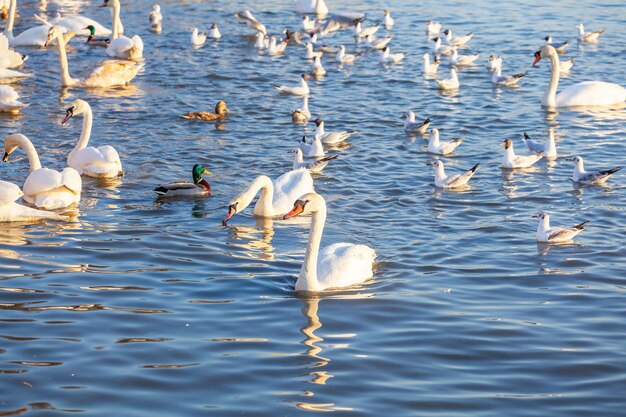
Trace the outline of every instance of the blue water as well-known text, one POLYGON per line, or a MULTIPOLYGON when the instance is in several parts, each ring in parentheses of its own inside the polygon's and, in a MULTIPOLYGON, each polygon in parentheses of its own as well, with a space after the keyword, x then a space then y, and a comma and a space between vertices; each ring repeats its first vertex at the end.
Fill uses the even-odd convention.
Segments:
MULTIPOLYGON (((344 241, 368 244, 378 252, 374 280, 358 287, 309 296, 294 294, 294 284, 306 249, 308 218, 290 221, 254 219, 251 207, 221 226, 230 199, 261 173, 276 178, 290 168, 292 155, 287 153, 312 126, 292 125, 290 115, 301 99, 276 93, 273 84, 293 85, 309 67, 301 47, 291 46, 279 59, 255 52, 249 30, 237 22, 232 13, 249 7, 273 34, 301 23, 287 1, 161 3, 165 23, 161 35, 148 31, 149 2, 123 2, 122 16, 127 35, 139 34, 145 42, 145 67, 130 86, 103 92, 60 88, 56 50, 22 49, 31 56, 24 69, 36 76, 15 86, 28 106, 20 117, 0 116, 0 133, 25 133, 39 150, 44 166, 62 168, 80 133, 80 117, 60 126, 69 102, 81 97, 94 109, 93 146, 112 145, 120 152, 126 176, 106 183, 86 178, 77 216, 72 221, 0 226, 0 415, 171 416, 298 416, 331 411, 344 416, 624 416, 626 386, 624 196, 624 173, 617 173, 607 187, 576 187, 569 180, 573 167, 564 157, 583 155, 589 170, 625 164, 626 109, 546 112, 538 105, 550 75, 547 61, 531 68, 534 53, 549 33, 557 42, 576 37, 575 23, 583 22, 588 30, 607 29, 598 45, 571 45, 568 56, 577 58, 573 70, 561 85, 592 79, 624 84, 626 6, 621 2, 393 2, 330 1, 331 10, 365 12, 371 25, 389 7, 394 17, 392 51, 408 53, 402 64, 384 68, 369 51, 352 66, 338 68, 332 56, 322 58, 328 74, 311 84, 310 112, 326 119, 326 130, 358 130, 347 147, 329 152, 340 155, 315 181, 316 190, 327 199, 329 213, 322 244, 344 241), (465 53, 481 52, 477 67, 461 70, 459 92, 440 94, 434 81, 422 78, 421 57, 430 45, 422 29, 431 17, 458 34, 476 33, 465 53), (424 139, 404 135, 401 113, 412 109, 420 120, 429 116, 445 141, 460 135, 466 139, 453 156, 442 158, 451 173, 482 163, 468 190, 457 192, 435 190, 424 139), (525 154, 520 138, 523 131, 541 139, 554 126, 560 158, 525 171, 502 171, 500 141, 512 137, 517 151, 525 154), (203 163, 212 173, 213 198, 157 200, 152 189, 161 182, 188 179, 192 164, 203 163), (536 212, 549 210, 553 224, 568 226, 590 219, 589 227, 569 245, 549 246, 535 243, 536 212), (493 88, 484 66, 490 53, 503 55, 505 72, 529 71, 519 88, 493 88), (177 117, 186 111, 209 110, 224 99, 233 114, 222 127, 177 117), (217 20, 224 38, 194 50, 189 41, 191 27, 205 28, 217 20)), ((33 13, 80 12, 110 26, 109 12, 92 2, 40 3, 20 0, 16 33, 34 25, 33 13)), ((75 37, 69 57, 71 74, 105 57, 102 49, 88 47, 75 37)), ((29 172, 26 157, 19 151, 0 167, 0 178, 21 185, 29 172)), ((327 38, 329 45, 346 44, 348 51, 361 50, 348 30, 327 38)))

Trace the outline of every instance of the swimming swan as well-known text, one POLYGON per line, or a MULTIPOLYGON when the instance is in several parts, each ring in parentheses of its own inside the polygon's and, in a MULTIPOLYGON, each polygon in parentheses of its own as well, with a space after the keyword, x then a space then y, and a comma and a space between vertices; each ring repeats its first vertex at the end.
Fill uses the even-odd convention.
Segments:
POLYGON ((579 83, 569 86, 557 93, 560 63, 556 50, 550 45, 544 45, 534 54, 535 58, 534 65, 543 58, 549 58, 551 65, 551 78, 547 89, 542 99, 541 103, 543 107, 562 107, 585 106, 603 106, 620 103, 626 101, 626 88, 616 84, 599 81, 588 81, 579 83))
POLYGON ((123 175, 122 167, 118 152, 112 146, 107 145, 96 148, 87 145, 90 138, 93 118, 91 108, 88 103, 79 99, 72 102, 70 107, 66 111, 66 115, 60 124, 65 124, 69 119, 76 115, 83 114, 83 123, 80 137, 74 148, 70 153, 67 159, 68 166, 77 170, 80 174, 98 178, 113 178, 123 175))
POLYGON ((292 210, 283 216, 284 220, 298 215, 306 209, 312 213, 312 217, 306 254, 295 287, 295 291, 322 291, 329 288, 337 288, 350 286, 367 280, 373 277, 373 265, 376 254, 374 250, 368 246, 345 243, 336 243, 326 247, 320 251, 320 244, 327 214, 325 199, 318 194, 312 192, 301 196, 294 204, 292 210))
POLYGON ((264 175, 257 177, 248 187, 245 191, 234 198, 230 201, 228 211, 222 222, 225 225, 228 220, 234 215, 244 210, 252 201, 259 191, 261 191, 261 195, 255 206, 253 212, 255 216, 268 217, 282 216, 291 209, 293 201, 299 196, 314 191, 313 184, 313 180, 309 171, 304 169, 290 171, 282 175, 272 182, 270 178, 264 175))
POLYGON ((21 134, 12 134, 5 138, 4 145, 5 153, 2 162, 7 162, 10 155, 20 146, 26 152, 30 165, 30 173, 23 186, 24 200, 40 208, 49 209, 65 208, 80 201, 82 182, 80 175, 74 168, 69 167, 60 172, 46 168, 42 168, 38 154, 31 141, 25 136, 21 134))

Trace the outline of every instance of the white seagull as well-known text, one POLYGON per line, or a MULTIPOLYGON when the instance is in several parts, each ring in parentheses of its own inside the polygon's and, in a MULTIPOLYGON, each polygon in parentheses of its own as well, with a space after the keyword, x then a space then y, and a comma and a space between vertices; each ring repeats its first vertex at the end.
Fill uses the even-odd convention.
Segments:
POLYGON ((381 53, 380 57, 379 58, 379 62, 384 63, 382 64, 393 63, 399 63, 403 58, 404 60, 405 54, 403 53, 396 53, 392 54, 390 53, 390 49, 387 45, 381 53))
POLYGON ((325 156, 325 152, 323 148, 322 143, 319 137, 315 136, 310 144, 306 142, 306 136, 303 136, 302 140, 299 145, 302 152, 305 157, 313 157, 317 158, 325 156))
POLYGON ((431 129, 429 139, 427 151, 432 154, 445 155, 452 153, 464 140, 461 138, 456 138, 449 142, 440 142, 439 137, 439 130, 435 128, 431 129))
POLYGON ((430 164, 435 168, 435 178, 434 183, 436 187, 440 188, 449 189, 459 188, 466 185, 479 167, 478 163, 469 170, 461 174, 457 174, 449 176, 445 174, 443 161, 435 160, 430 164))
POLYGON ((303 151, 299 148, 293 151, 289 151, 295 154, 293 166, 294 171, 295 170, 304 168, 308 170, 313 173, 319 173, 327 166, 329 162, 337 158, 339 155, 334 155, 322 158, 318 160, 310 161, 304 161, 303 156, 303 151))
POLYGON ((473 36, 473 32, 469 32, 466 36, 453 37, 452 32, 451 30, 447 29, 443 32, 446 36, 446 40, 448 45, 455 46, 457 46, 456 47, 465 45, 473 36))
POLYGON ((583 24, 579 23, 576 27, 578 30, 578 34, 577 38, 579 42, 586 42, 588 43, 597 42, 599 37, 606 29, 602 29, 592 32, 585 32, 583 24))
POLYGON ((336 144, 343 142, 349 138, 353 134, 357 131, 341 131, 325 132, 324 125, 324 120, 320 118, 313 120, 317 127, 315 132, 314 137, 320 139, 322 143, 331 145, 336 144))
POLYGON ((423 122, 416 122, 415 115, 413 111, 407 111, 409 112, 403 113, 402 118, 406 119, 404 124, 404 128, 405 132, 410 133, 414 133, 425 134, 431 122, 430 118, 425 119, 423 122))
POLYGON ((568 41, 563 42, 559 44, 553 44, 553 41, 551 36, 547 36, 543 39, 545 40, 547 45, 551 45, 552 46, 556 49, 557 53, 562 54, 566 53, 566 48, 570 45, 568 41))
POLYGON ((545 158, 556 158, 557 154, 554 133, 554 129, 550 128, 548 136, 543 143, 535 140, 531 139, 526 132, 523 132, 523 136, 522 140, 531 152, 536 153, 543 153, 545 158))
POLYGON ((274 86, 280 91, 286 93, 302 96, 308 95, 310 91, 308 85, 307 81, 312 77, 306 74, 301 75, 301 81, 299 86, 294 87, 280 86, 274 86))
POLYGON ((586 171, 584 168, 584 163, 583 158, 579 156, 576 156, 571 158, 567 158, 566 160, 575 162, 575 166, 572 177, 572 182, 590 185, 601 184, 605 183, 609 177, 622 169, 622 167, 616 167, 608 170, 596 171, 586 171))
POLYGON ((424 53, 423 56, 423 62, 424 60, 423 69, 424 75, 432 75, 436 74, 439 66, 439 60, 438 62, 436 54, 432 63, 430 61, 430 57, 429 53, 424 53))
POLYGON ((559 243, 571 241, 572 239, 582 231, 589 222, 588 220, 576 225, 571 228, 565 229, 553 227, 550 226, 550 218, 548 213, 543 212, 532 217, 539 218, 539 223, 536 234, 536 240, 545 243, 559 243))
POLYGON ((451 90, 458 89, 460 85, 457 75, 456 69, 451 67, 450 72, 450 78, 441 80, 435 80, 441 89, 446 90, 451 90))
POLYGON ((507 139, 501 143, 505 148, 504 154, 501 164, 502 168, 510 169, 521 168, 527 168, 531 166, 543 157, 543 153, 539 153, 532 155, 525 156, 521 155, 517 155, 514 153, 513 144, 511 139, 507 139))

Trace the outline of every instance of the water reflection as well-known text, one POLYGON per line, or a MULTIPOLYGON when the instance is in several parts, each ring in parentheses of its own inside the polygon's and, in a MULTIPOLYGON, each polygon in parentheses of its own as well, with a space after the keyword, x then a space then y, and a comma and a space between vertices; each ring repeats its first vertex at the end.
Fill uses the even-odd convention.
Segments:
MULTIPOLYGON (((84 97, 85 93, 99 97, 104 98, 142 97, 146 92, 134 84, 128 84, 128 85, 110 88, 87 88, 61 87, 59 90, 59 100, 62 102, 74 100, 81 97, 84 97)), ((143 70, 140 70, 138 75, 141 76, 143 70)))
POLYGON ((254 259, 260 259, 273 261, 276 257, 272 243, 272 239, 274 235, 274 230, 273 226, 274 220, 270 218, 266 218, 256 217, 256 227, 243 226, 241 225, 229 225, 225 226, 229 231, 228 235, 229 239, 229 245, 244 249, 243 253, 247 256, 254 259))

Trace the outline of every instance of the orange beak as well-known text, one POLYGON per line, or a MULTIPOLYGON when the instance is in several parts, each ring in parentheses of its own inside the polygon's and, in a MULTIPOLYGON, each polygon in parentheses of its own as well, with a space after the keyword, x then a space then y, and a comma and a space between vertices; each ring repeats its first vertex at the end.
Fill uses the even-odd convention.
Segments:
POLYGON ((288 213, 283 216, 283 219, 288 219, 296 216, 302 213, 304 209, 304 207, 303 203, 299 200, 297 200, 294 204, 294 206, 292 210, 288 213))
POLYGON ((538 50, 536 53, 535 51, 534 57, 535 55, 535 59, 532 65, 534 66, 535 65, 541 60, 541 54, 538 50))

